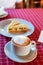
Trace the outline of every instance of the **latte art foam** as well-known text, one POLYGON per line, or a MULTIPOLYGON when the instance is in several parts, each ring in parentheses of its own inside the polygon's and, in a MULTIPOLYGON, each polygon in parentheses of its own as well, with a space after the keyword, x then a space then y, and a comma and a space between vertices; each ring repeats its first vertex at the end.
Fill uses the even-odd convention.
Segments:
POLYGON ((15 43, 20 44, 24 44, 26 39, 24 36, 18 36, 14 38, 15 43))
POLYGON ((29 44, 30 44, 30 42, 31 40, 27 37, 20 35, 13 37, 12 40, 13 44, 15 44, 17 46, 25 46, 29 44))

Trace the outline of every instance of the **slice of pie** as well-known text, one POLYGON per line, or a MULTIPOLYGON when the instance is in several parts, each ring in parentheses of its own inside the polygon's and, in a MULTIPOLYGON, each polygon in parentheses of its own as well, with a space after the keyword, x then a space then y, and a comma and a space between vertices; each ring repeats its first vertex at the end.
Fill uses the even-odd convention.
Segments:
POLYGON ((24 24, 19 23, 21 22, 16 21, 12 21, 8 26, 8 32, 13 34, 18 33, 23 33, 28 31, 28 27, 24 24))

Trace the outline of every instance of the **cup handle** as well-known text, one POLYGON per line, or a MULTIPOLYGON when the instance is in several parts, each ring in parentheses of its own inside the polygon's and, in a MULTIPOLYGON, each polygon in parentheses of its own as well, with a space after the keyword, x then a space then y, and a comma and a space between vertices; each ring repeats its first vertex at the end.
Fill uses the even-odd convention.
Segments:
POLYGON ((37 50, 36 49, 36 42, 35 41, 31 41, 31 46, 30 50, 33 51, 37 50))

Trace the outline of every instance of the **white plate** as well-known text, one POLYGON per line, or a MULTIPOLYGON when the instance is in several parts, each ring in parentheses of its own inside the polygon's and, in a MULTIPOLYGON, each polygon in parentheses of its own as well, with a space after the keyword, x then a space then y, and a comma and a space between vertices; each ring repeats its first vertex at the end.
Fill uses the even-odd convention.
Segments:
MULTIPOLYGON (((7 37, 12 37, 19 34, 10 34, 10 33, 8 33, 7 28, 8 28, 9 23, 11 23, 12 20, 16 20, 19 21, 20 23, 25 24, 28 26, 28 29, 30 29, 31 31, 29 31, 23 34, 21 34, 21 35, 28 36, 28 35, 31 35, 34 32, 34 26, 31 24, 32 23, 25 20, 22 20, 22 19, 17 19, 16 17, 15 19, 7 19, 0 22, 0 34, 7 36, 7 37)), ((20 35, 20 34, 19 35, 20 35)))
POLYGON ((37 56, 37 49, 34 51, 31 50, 30 54, 26 55, 28 56, 22 57, 16 56, 16 55, 13 50, 11 46, 12 46, 11 41, 7 43, 4 48, 4 51, 7 57, 16 62, 23 63, 25 63, 33 61, 37 56))
POLYGON ((3 18, 7 16, 8 14, 5 10, 1 16, 0 14, 0 18, 3 18))

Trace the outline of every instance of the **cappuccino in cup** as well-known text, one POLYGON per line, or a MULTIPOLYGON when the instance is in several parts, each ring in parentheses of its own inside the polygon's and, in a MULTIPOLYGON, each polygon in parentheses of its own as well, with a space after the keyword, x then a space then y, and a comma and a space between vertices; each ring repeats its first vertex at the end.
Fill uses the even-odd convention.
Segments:
POLYGON ((12 41, 12 47, 16 55, 21 56, 25 56, 29 54, 30 52, 31 45, 31 41, 30 38, 20 35, 16 35, 18 36, 13 37, 11 41, 12 41))
POLYGON ((31 40, 27 37, 20 35, 14 37, 13 36, 12 41, 15 46, 26 46, 31 43, 30 42, 31 40))

